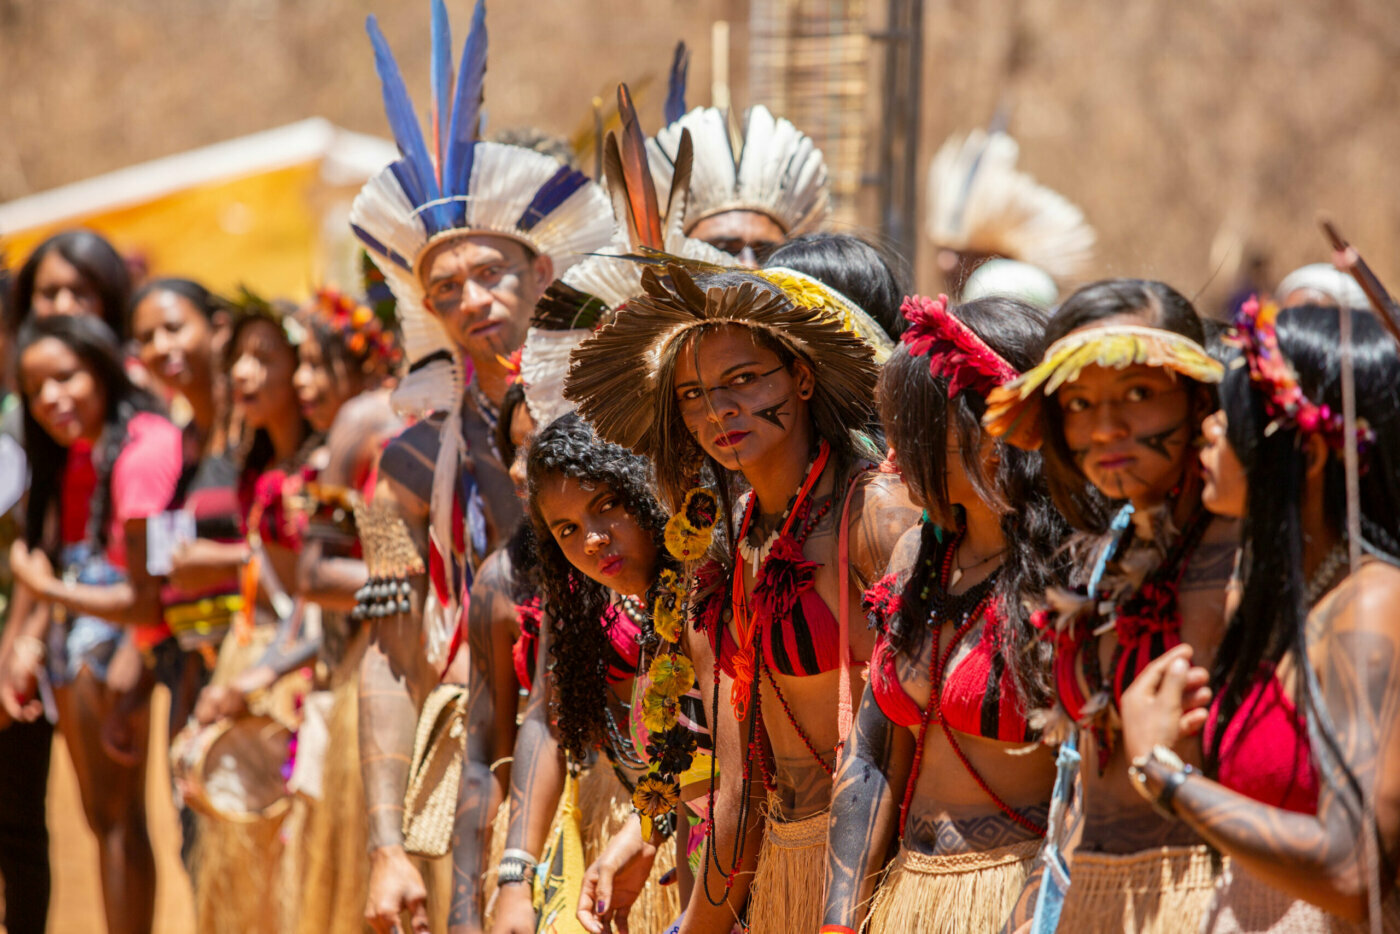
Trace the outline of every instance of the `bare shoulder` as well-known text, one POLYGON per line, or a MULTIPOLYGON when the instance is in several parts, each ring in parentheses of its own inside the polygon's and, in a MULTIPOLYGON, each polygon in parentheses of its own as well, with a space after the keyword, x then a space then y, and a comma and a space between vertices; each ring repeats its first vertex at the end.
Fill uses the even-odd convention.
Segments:
POLYGON ((508 548, 503 547, 498 549, 485 559, 477 570, 471 591, 474 601, 478 594, 487 595, 495 593, 511 593, 514 570, 508 548))
POLYGON ((917 562, 922 541, 922 528, 917 524, 907 530, 899 537, 890 559, 887 574, 895 575, 901 583, 907 580, 917 562))
POLYGON ((1348 576, 1314 611, 1325 616, 1329 631, 1335 633, 1363 633, 1387 637, 1393 642, 1400 643, 1400 569, 1383 561, 1364 561, 1357 572, 1348 576))
POLYGON ((857 479, 851 495, 849 526, 851 547, 851 559, 863 588, 867 587, 884 573, 903 536, 918 525, 921 511, 912 501, 901 478, 894 474, 869 472, 857 479))

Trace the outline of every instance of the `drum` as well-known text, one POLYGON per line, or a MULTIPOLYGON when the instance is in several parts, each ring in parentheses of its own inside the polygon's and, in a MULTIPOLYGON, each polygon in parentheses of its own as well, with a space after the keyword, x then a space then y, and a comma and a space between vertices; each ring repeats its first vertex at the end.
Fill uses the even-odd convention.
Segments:
POLYGON ((192 722, 177 736, 171 747, 171 765, 176 784, 188 805, 205 816, 226 821, 245 823, 279 819, 286 815, 292 799, 284 778, 291 756, 292 733, 286 726, 271 717, 252 715, 201 726, 192 722))

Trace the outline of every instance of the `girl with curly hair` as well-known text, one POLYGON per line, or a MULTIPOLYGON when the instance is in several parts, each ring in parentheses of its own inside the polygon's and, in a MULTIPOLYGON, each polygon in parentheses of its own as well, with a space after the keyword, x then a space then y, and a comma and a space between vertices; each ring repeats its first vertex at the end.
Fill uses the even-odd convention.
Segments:
MULTIPOLYGON (((664 572, 675 565, 663 546, 667 515, 650 491, 647 461, 619 446, 602 442, 576 414, 566 414, 543 429, 531 440, 526 457, 528 513, 537 540, 542 619, 530 696, 516 740, 512 773, 510 822, 498 879, 497 932, 534 931, 535 913, 529 902, 529 870, 539 857, 565 783, 566 770, 587 766, 601 748, 613 768, 594 767, 579 784, 586 861, 591 862, 604 843, 630 820, 633 794, 647 779, 647 727, 656 735, 655 723, 641 724, 645 715, 634 689, 640 671, 658 656, 659 637, 653 629, 648 608, 664 572)), ((663 854, 652 867, 649 891, 630 910, 630 923, 640 930, 658 931, 680 912, 674 886, 659 886, 659 876, 674 866, 674 854, 663 854)))
POLYGON ((987 392, 1033 366, 1046 319, 1040 311, 1011 299, 987 298, 950 308, 940 299, 906 298, 904 342, 881 372, 879 398, 887 438, 914 502, 925 509, 929 519, 903 535, 884 578, 866 593, 872 621, 880 633, 849 751, 837 772, 829 834, 825 928, 863 930, 866 912, 874 934, 999 930, 1019 893, 1043 836, 1054 769, 1051 751, 1036 746, 1027 715, 1049 697, 1048 647, 1039 647, 1025 602, 1066 577, 1061 544, 1068 531, 1045 487, 1039 455, 996 441, 980 426, 987 392), (901 843, 898 859, 875 892, 892 839, 901 843))

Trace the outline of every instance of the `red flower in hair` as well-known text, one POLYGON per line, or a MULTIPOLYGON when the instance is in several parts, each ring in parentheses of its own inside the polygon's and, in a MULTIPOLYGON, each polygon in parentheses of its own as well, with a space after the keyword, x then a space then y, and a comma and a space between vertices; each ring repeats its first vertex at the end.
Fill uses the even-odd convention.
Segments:
POLYGON ((948 396, 952 398, 964 389, 971 389, 984 397, 993 389, 1017 378, 1021 374, 963 323, 949 313, 947 296, 940 294, 936 300, 917 295, 905 297, 901 310, 910 324, 901 337, 912 355, 929 356, 931 374, 949 379, 948 396))

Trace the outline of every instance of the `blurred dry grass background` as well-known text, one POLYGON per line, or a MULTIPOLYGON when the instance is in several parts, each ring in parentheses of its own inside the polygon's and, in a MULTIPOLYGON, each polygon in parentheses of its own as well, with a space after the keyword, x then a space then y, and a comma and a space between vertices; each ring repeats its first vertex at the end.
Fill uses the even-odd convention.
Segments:
MULTIPOLYGON (((1320 208, 1330 212, 1383 276, 1400 274, 1400 119, 1400 5, 1394 0, 930 0, 925 4, 924 131, 921 160, 925 164, 947 133, 984 124, 1006 103, 1026 168, 1082 205, 1101 234, 1099 274, 1142 274, 1166 278, 1188 293, 1222 293, 1240 253, 1257 248, 1272 259, 1272 279, 1304 261, 1326 258, 1313 218, 1320 208)), ((155 157, 319 114, 354 130, 385 134, 363 20, 377 13, 417 92, 425 91, 426 2, 390 0, 0 0, 0 201, 155 157)), ((690 102, 708 102, 711 21, 733 21, 733 100, 745 106, 747 0, 494 0, 488 12, 493 41, 487 97, 492 127, 529 123, 566 135, 584 128, 591 97, 609 99, 616 80, 652 85, 639 93, 645 122, 656 125, 671 45, 684 35, 694 47, 690 102)), ((920 287, 936 287, 926 248, 919 257, 920 287)), ((467 0, 449 4, 460 30, 470 14, 467 0)), ((883 15, 883 0, 864 0, 873 27, 883 15)), ((871 110, 866 138, 873 141, 879 114, 871 110)), ((860 221, 875 226, 867 197, 860 221)), ((875 50, 870 76, 878 84, 879 50, 875 50)), ((866 170, 874 167, 874 144, 866 146, 866 170)))

